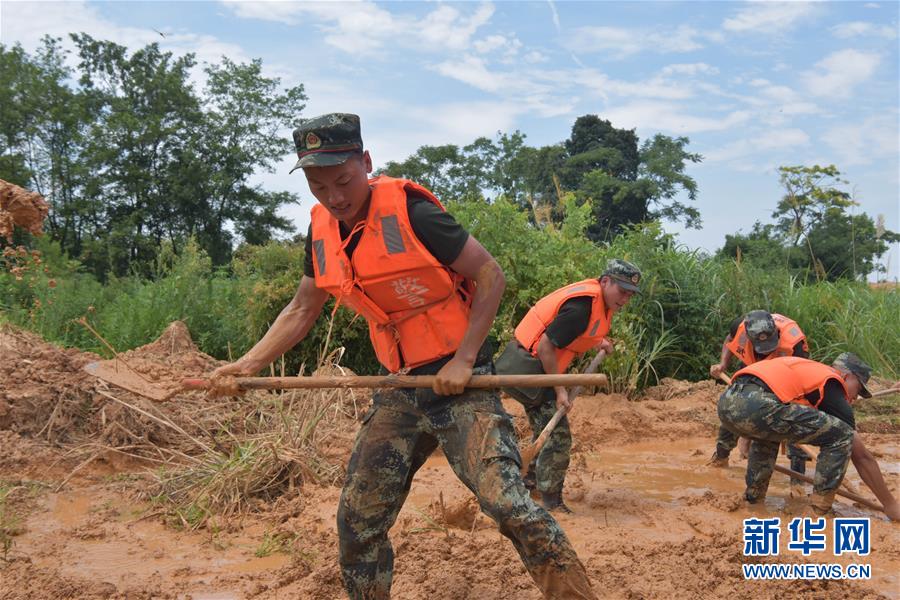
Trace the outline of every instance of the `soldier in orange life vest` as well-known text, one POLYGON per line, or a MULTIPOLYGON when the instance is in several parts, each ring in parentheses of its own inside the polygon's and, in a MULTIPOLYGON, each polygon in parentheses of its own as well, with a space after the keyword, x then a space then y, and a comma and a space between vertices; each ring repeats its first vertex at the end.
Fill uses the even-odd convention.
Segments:
POLYGON ((816 513, 824 514, 831 509, 835 493, 843 478, 852 452, 855 456, 854 463, 862 479, 882 503, 888 516, 894 520, 900 519, 900 504, 893 497, 885 483, 878 465, 855 432, 855 420, 850 403, 859 395, 871 397, 866 385, 872 370, 854 354, 844 353, 830 366, 803 358, 783 357, 757 362, 738 371, 718 402, 718 415, 723 425, 735 434, 753 439, 747 466, 745 499, 752 503, 761 502, 765 498, 781 440, 821 447, 816 463, 815 481, 810 502, 816 513))
MULTIPOLYGON (((794 321, 779 314, 772 314, 763 310, 755 310, 732 322, 729 335, 723 344, 720 363, 710 366, 710 375, 716 379, 728 368, 732 355, 745 365, 751 365, 760 361, 786 356, 809 358, 809 348, 804 334, 794 321)), ((727 466, 730 453, 738 443, 738 439, 726 427, 720 427, 715 450, 709 464, 722 467, 727 466)), ((809 457, 800 449, 790 444, 788 448, 788 455, 791 462, 791 469, 800 473, 805 473, 805 464, 809 457)), ((796 493, 804 486, 800 480, 792 480, 796 493)))
POLYGON ((293 133, 299 161, 317 203, 312 210, 303 277, 293 300, 286 306, 262 339, 243 358, 214 372, 217 382, 230 375, 253 375, 307 336, 329 295, 366 318, 374 351, 385 371, 436 376, 433 390, 397 389, 377 390, 357 436, 337 514, 341 572, 347 594, 353 599, 388 599, 393 574, 393 551, 387 533, 395 521, 412 484, 413 475, 439 445, 457 476, 476 495, 482 510, 497 522, 501 533, 510 539, 536 584, 547 598, 595 598, 584 568, 554 517, 533 502, 520 476, 520 459, 510 418, 503 409, 496 390, 465 390, 471 375, 492 373, 491 351, 486 341, 506 282, 494 258, 449 215, 430 191, 410 181, 382 176, 368 179, 373 164, 362 143, 357 115, 331 114, 304 121, 293 133))
MULTIPOLYGON (((626 305, 639 288, 641 274, 638 268, 627 261, 615 259, 609 261, 603 275, 598 279, 589 279, 563 287, 542 298, 525 316, 515 329, 515 337, 497 360, 497 373, 509 374, 564 373, 576 357, 592 349, 602 349, 611 354, 614 346, 607 338, 613 314, 626 305)), ((567 417, 562 417, 529 470, 525 484, 540 491, 542 505, 550 510, 571 511, 563 502, 562 493, 566 472, 569 464, 572 439, 567 417)), ((570 401, 565 387, 536 389, 505 389, 507 393, 524 405, 535 440, 559 407, 569 409, 570 401)))

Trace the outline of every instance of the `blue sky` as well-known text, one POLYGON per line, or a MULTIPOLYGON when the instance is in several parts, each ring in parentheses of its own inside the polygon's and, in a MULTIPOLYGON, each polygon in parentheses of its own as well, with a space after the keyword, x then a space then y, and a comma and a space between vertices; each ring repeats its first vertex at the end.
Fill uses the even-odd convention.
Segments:
MULTIPOLYGON (((3 2, 0 6, 0 41, 33 49, 42 35, 81 31, 136 48, 153 41, 174 53, 195 52, 200 61, 263 59, 267 75, 280 77, 286 85, 304 84, 309 100, 302 116, 338 111, 361 114, 364 138, 376 164, 403 159, 422 145, 467 144, 478 136, 522 130, 532 146, 565 140, 576 117, 593 112, 622 128, 634 128, 642 140, 658 132, 690 137, 690 149, 706 158, 688 171, 699 183, 698 202, 704 225, 698 232, 667 224, 687 246, 714 250, 722 245, 726 233, 749 230, 755 220, 767 221, 781 193, 776 172, 779 165, 835 164, 850 182, 848 188, 870 216, 884 215, 887 228, 900 230, 900 99, 898 95, 898 2, 501 2, 305 3, 283 2, 3 2)), ((259 173, 258 180, 268 189, 300 192, 303 204, 284 210, 304 230, 313 200, 300 175, 287 175, 294 158, 288 155, 275 173, 259 173)), ((888 258, 891 279, 900 277, 900 253, 895 246, 888 258)))

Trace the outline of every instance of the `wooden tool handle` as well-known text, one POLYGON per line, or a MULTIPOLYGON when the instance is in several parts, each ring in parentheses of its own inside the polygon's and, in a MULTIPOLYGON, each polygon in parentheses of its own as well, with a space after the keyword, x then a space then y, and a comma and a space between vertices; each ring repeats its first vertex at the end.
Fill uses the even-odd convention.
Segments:
MULTIPOLYGON (((881 505, 871 501, 866 498, 852 492, 839 489, 836 490, 836 494, 852 500, 874 510, 884 512, 884 509, 881 505)), ((814 482, 813 478, 809 477, 777 464, 775 464, 773 469, 792 477, 813 484, 814 482)))
MULTIPOLYGON (((238 385, 242 390, 265 389, 379 388, 389 387, 396 388, 431 388, 436 380, 434 375, 388 375, 384 376, 323 376, 301 377, 241 377, 235 379, 238 385)), ((583 386, 607 386, 606 374, 533 374, 531 375, 474 375, 465 386, 468 388, 528 387, 547 387, 576 385, 583 386)), ((206 389, 210 387, 210 379, 188 378, 181 381, 183 389, 206 389)))
MULTIPOLYGON (((527 474, 532 460, 541 450, 546 443, 550 435, 561 419, 567 412, 562 408, 558 408, 551 419, 543 429, 539 435, 530 446, 521 452, 522 466, 521 468, 523 476, 527 474)), ((595 377, 598 375, 593 375, 606 355, 605 350, 600 350, 579 377, 595 377)), ((570 392, 569 399, 571 403, 583 390, 584 385, 580 385, 570 392)), ((604 379, 603 385, 606 385, 606 375, 601 375, 604 379)), ((543 377, 549 377, 549 375, 543 375, 543 377)))

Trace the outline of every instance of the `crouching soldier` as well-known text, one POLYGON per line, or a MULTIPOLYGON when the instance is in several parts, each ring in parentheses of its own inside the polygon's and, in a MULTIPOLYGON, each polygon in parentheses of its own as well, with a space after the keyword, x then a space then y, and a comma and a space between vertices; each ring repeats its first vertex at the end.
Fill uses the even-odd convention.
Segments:
MULTIPOLYGON (((732 356, 746 366, 762 361, 787 356, 809 358, 809 347, 805 335, 796 322, 782 315, 761 310, 755 310, 732 322, 729 335, 723 343, 720 362, 710 367, 710 375, 716 379, 728 368, 732 356)), ((730 453, 738 443, 738 439, 726 427, 720 427, 714 453, 709 463, 714 466, 727 467, 730 453)), ((809 458, 802 449, 789 444, 788 453, 792 470, 804 474, 806 469, 806 462, 809 458)), ((791 480, 797 494, 802 488, 802 482, 798 480, 791 480)))
MULTIPOLYGON (((624 260, 609 260, 602 277, 589 279, 565 286, 542 298, 525 316, 515 329, 515 339, 510 342, 495 365, 499 374, 551 374, 564 373, 576 357, 592 349, 604 350, 607 354, 613 352, 613 345, 607 338, 613 315, 626 305, 639 288, 641 273, 636 266, 624 260)), ((571 511, 563 502, 562 491, 570 459, 572 439, 568 421, 564 415, 527 472, 526 486, 539 490, 542 505, 549 510, 571 511)), ((568 410, 571 405, 566 387, 560 386, 555 388, 504 389, 524 406, 535 440, 559 407, 568 410)))
MULTIPOLYGON (((851 401, 860 394, 864 397, 871 396, 866 386, 872 370, 854 354, 844 353, 830 366, 811 360, 793 357, 782 357, 755 363, 738 371, 718 402, 718 415, 724 427, 737 436, 745 436, 752 439, 746 474, 745 499, 751 503, 761 502, 765 498, 781 441, 806 443, 819 447, 811 504, 814 511, 823 515, 831 509, 835 494, 844 477, 851 454, 866 455, 874 462, 855 431, 855 421, 851 401)), ((884 504, 886 513, 892 520, 900 519, 900 506, 887 488, 877 464, 856 465, 863 480, 884 504)))

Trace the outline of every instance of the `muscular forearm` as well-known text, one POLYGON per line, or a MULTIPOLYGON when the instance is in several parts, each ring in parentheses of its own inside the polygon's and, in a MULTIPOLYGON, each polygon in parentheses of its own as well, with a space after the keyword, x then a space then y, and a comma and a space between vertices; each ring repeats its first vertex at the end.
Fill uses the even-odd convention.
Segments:
MULTIPOLYGON (((545 333, 541 337, 538 343, 537 350, 537 356, 541 363, 545 374, 555 374, 560 373, 556 355, 556 348, 545 333)), ((554 388, 558 395, 566 390, 564 386, 558 386, 554 388)))
POLYGON ((257 371, 273 361, 289 350, 305 337, 314 324, 321 310, 297 305, 292 301, 281 312, 265 335, 239 360, 251 370, 257 371))
POLYGON ((864 483, 865 483, 884 507, 896 502, 896 500, 888 488, 876 459, 864 445, 858 433, 854 435, 853 444, 851 452, 851 460, 864 483))
POLYGON ((455 354, 457 358, 464 361, 470 366, 474 364, 479 350, 484 342, 492 325, 498 309, 505 286, 505 278, 498 264, 492 258, 480 267, 475 278, 476 286, 471 308, 469 323, 463 338, 455 354))

